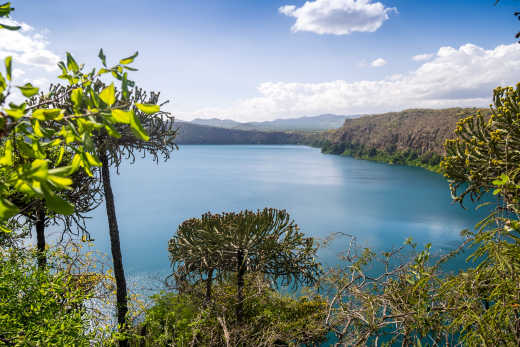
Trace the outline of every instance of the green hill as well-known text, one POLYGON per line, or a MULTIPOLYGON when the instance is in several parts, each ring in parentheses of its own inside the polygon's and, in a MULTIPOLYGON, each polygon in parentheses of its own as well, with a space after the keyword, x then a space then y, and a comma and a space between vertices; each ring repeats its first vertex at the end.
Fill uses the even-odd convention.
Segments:
MULTIPOLYGON (((352 156, 358 158, 386 162, 394 164, 399 164, 419 166, 435 169, 444 153, 443 145, 446 139, 451 138, 457 122, 463 116, 475 113, 478 109, 474 108, 451 108, 447 109, 413 109, 376 115, 365 116, 355 119, 347 119, 341 128, 326 133, 323 138, 322 152, 352 156)), ((487 113, 489 110, 481 110, 487 113)))

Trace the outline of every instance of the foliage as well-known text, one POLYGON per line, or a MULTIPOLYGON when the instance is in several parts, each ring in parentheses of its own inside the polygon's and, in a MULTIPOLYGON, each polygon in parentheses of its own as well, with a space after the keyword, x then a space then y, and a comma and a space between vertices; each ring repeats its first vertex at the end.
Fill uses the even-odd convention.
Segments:
POLYGON ((285 210, 279 210, 266 208, 255 212, 246 210, 236 213, 232 212, 220 214, 207 213, 198 218, 194 218, 187 220, 180 225, 175 236, 170 240, 169 245, 170 258, 175 271, 183 269, 186 273, 203 272, 212 269, 222 272, 231 272, 236 271, 237 267, 244 266, 247 272, 260 272, 267 275, 275 282, 281 278, 283 285, 303 283, 308 284, 313 284, 319 273, 319 266, 315 259, 316 249, 312 238, 305 237, 285 210))
MULTIPOLYGON (((0 137, 5 140, 3 154, 0 159, 0 226, 3 231, 9 231, 4 221, 18 213, 18 208, 8 200, 8 191, 13 190, 36 199, 44 200, 48 208, 56 213, 68 215, 73 212, 73 206, 56 193, 73 185, 69 176, 81 168, 88 174, 92 174, 91 167, 100 165, 91 136, 100 128, 106 129, 111 136, 121 137, 114 127, 118 124, 123 124, 132 129, 135 135, 144 140, 148 137, 135 114, 134 107, 146 113, 159 110, 157 105, 133 104, 129 98, 129 89, 134 83, 128 79, 128 70, 134 70, 130 65, 136 57, 137 53, 108 68, 103 50, 98 54, 104 67, 84 73, 84 66, 77 63, 69 52, 66 61, 57 63, 63 73, 58 77, 68 82, 65 94, 70 96, 57 108, 52 101, 30 104, 26 101, 19 104, 11 102, 6 106, 12 87, 12 57, 5 58, 5 76, 0 73, 0 137), (120 82, 122 102, 115 105, 115 87, 113 83, 101 90, 95 88, 99 76, 109 73, 120 82), (55 148, 61 153, 70 152, 74 154, 70 162, 64 162, 61 154, 51 165, 48 155, 50 148, 55 148), (14 162, 15 154, 25 160, 14 162)), ((17 87, 25 98, 29 98, 39 93, 37 88, 28 83, 17 87)), ((0 6, 0 17, 6 17, 13 9, 9 3, 0 6)), ((20 29, 3 25, 0 29, 16 30, 20 29)), ((52 98, 56 95, 51 91, 48 98, 52 98)))
MULTIPOLYGON (((417 166, 424 167, 433 171, 439 171, 438 167, 441 157, 445 154, 443 144, 445 139, 452 138, 457 121, 466 114, 477 112, 476 108, 450 108, 441 110, 425 109, 412 109, 396 112, 366 116, 354 119, 347 119, 341 128, 324 134, 321 143, 322 152, 327 153, 352 156, 356 158, 371 160, 393 164, 417 166)), ((482 110, 483 114, 487 114, 487 110, 482 110)))
POLYGON ((497 203, 487 202, 494 207, 492 213, 478 224, 474 232, 464 231, 465 240, 459 248, 432 265, 428 246, 411 261, 405 262, 394 258, 401 250, 387 252, 378 260, 375 254, 368 250, 361 254, 347 253, 345 266, 328 273, 323 282, 331 294, 327 324, 335 333, 340 342, 348 345, 365 344, 470 345, 511 346, 520 344, 520 291, 518 285, 520 281, 520 224, 518 220, 519 185, 518 176, 520 169, 520 88, 496 88, 490 118, 478 113, 459 121, 455 130, 456 137, 446 142, 446 156, 440 164, 449 180, 453 199, 462 204, 467 197, 474 200, 487 199, 493 191, 497 203), (469 267, 454 274, 443 272, 441 264, 463 250, 470 250, 469 267), (379 271, 368 271, 373 263, 385 265, 379 271))
POLYGON ((37 345, 62 345, 89 346, 94 333, 89 333, 90 318, 83 304, 94 295, 89 290, 91 280, 86 276, 74 276, 66 272, 53 269, 59 259, 50 255, 50 267, 45 270, 38 269, 34 260, 34 254, 26 251, 11 249, 0 253, 0 345, 18 346, 37 345))
POLYGON ((192 293, 176 294, 169 292, 156 295, 152 306, 147 312, 143 323, 136 329, 141 336, 134 341, 145 346, 171 345, 182 346, 194 345, 215 346, 246 346, 301 345, 299 344, 316 345, 326 339, 326 329, 323 323, 325 315, 326 302, 319 296, 310 297, 303 295, 296 298, 286 295, 282 295, 269 287, 268 283, 260 276, 247 276, 245 289, 244 323, 237 326, 234 311, 234 300, 236 289, 230 278, 215 285, 215 299, 211 306, 207 306, 205 301, 201 299, 204 288, 198 285, 192 293))
POLYGON ((520 225, 519 221, 520 183, 520 92, 520 84, 516 87, 496 88, 493 97, 492 113, 488 120, 479 113, 461 120, 456 128, 457 138, 446 142, 447 155, 441 164, 449 181, 453 198, 462 205, 466 197, 478 201, 492 192, 497 200, 492 213, 479 223, 477 232, 467 234, 476 249, 470 259, 478 265, 474 268, 465 272, 446 285, 458 289, 461 294, 453 297, 457 322, 461 325, 464 341, 473 344, 481 343, 507 345, 517 345, 520 341, 520 316, 519 312, 520 292, 518 285, 520 278, 520 225))
POLYGON ((351 238, 345 254, 341 257, 342 265, 332 269, 324 276, 320 284, 329 298, 328 312, 325 323, 336 336, 338 345, 347 346, 371 345, 375 346, 386 345, 424 345, 457 345, 458 326, 452 326, 449 314, 451 307, 447 306, 440 288, 447 275, 440 270, 440 264, 447 259, 442 257, 437 263, 431 264, 430 245, 426 245, 425 249, 410 258, 410 252, 415 252, 416 245, 408 240, 404 246, 377 254, 367 248, 360 252, 355 243, 355 239, 351 238))
POLYGON ((439 165, 441 158, 439 155, 433 152, 427 152, 421 155, 415 151, 410 149, 402 151, 397 151, 391 148, 386 148, 383 150, 379 150, 374 147, 367 148, 363 145, 359 145, 344 143, 325 143, 321 145, 323 153, 332 154, 340 154, 346 156, 350 156, 359 159, 369 160, 373 161, 386 163, 394 165, 402 165, 422 167, 435 172, 439 172, 439 165))

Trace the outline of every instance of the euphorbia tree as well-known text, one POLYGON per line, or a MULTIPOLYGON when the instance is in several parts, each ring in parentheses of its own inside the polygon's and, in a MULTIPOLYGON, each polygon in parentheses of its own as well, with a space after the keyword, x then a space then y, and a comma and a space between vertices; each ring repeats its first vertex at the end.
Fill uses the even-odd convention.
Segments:
POLYGON ((236 315, 238 323, 242 322, 244 298, 243 294, 245 275, 250 272, 262 273, 269 278, 276 284, 297 286, 301 284, 312 284, 316 282, 320 273, 320 267, 315 258, 317 249, 314 244, 313 238, 305 236, 286 211, 268 208, 256 212, 245 210, 237 213, 233 212, 220 214, 207 213, 199 219, 188 220, 180 226, 177 234, 170 240, 169 249, 174 270, 182 265, 185 270, 210 273, 213 268, 221 272, 235 273, 237 278, 237 294, 236 315))

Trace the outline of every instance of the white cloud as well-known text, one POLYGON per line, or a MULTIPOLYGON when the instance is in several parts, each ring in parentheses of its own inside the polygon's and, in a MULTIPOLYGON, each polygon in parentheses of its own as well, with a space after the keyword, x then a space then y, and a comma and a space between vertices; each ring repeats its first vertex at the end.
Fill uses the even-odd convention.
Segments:
POLYGON ((15 26, 18 25, 22 27, 19 31, 0 30, 0 58, 13 55, 13 59, 16 64, 23 64, 32 67, 42 68, 49 72, 57 70, 56 65, 60 58, 48 48, 49 43, 41 33, 35 32, 35 29, 25 23, 15 21, 11 19, 3 19, 2 23, 15 26))
POLYGON ((416 61, 424 61, 429 60, 435 55, 433 54, 420 54, 412 57, 413 60, 416 61))
POLYGON ((369 64, 373 67, 381 67, 387 64, 387 61, 385 59, 381 58, 378 58, 376 59, 369 64))
POLYGON ((383 23, 389 19, 389 12, 397 12, 397 8, 387 8, 382 3, 378 2, 373 3, 372 0, 316 0, 314 1, 306 1, 303 6, 298 8, 293 5, 286 5, 279 8, 279 12, 287 16, 296 18, 296 21, 291 28, 293 32, 306 31, 322 34, 346 35, 355 32, 373 32, 380 28, 383 23))
POLYGON ((242 121, 263 120, 329 113, 346 114, 374 113, 401 110, 407 108, 420 107, 435 108, 459 106, 485 106, 490 104, 492 89, 499 85, 513 85, 520 81, 520 45, 515 43, 510 45, 501 45, 489 50, 468 43, 458 48, 448 47, 441 47, 431 61, 424 63, 414 71, 390 76, 380 80, 363 80, 351 82, 342 80, 316 83, 266 82, 258 86, 259 96, 240 100, 226 108, 208 108, 180 115, 184 119, 199 117, 227 117, 242 121))

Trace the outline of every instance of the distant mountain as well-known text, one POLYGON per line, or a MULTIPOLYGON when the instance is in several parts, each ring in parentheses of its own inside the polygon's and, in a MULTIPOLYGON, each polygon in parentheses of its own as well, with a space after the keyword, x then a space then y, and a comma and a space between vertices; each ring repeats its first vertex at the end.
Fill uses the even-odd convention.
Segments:
POLYGON ((242 124, 242 123, 227 119, 220 119, 216 118, 204 119, 198 118, 193 120, 192 119, 191 123, 202 125, 217 127, 226 128, 232 129, 242 124))
POLYGON ((194 119, 191 123, 230 129, 245 130, 274 131, 316 131, 336 129, 342 126, 345 120, 359 117, 358 115, 346 116, 342 115, 324 114, 324 115, 285 119, 277 119, 272 121, 240 123, 232 120, 215 118, 207 119, 194 119))
POLYGON ((178 128, 176 139, 176 144, 269 144, 300 144, 312 142, 314 138, 318 134, 310 133, 285 132, 275 131, 271 132, 252 130, 229 129, 221 127, 214 127, 205 125, 193 124, 192 122, 176 121, 178 128))

